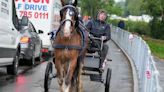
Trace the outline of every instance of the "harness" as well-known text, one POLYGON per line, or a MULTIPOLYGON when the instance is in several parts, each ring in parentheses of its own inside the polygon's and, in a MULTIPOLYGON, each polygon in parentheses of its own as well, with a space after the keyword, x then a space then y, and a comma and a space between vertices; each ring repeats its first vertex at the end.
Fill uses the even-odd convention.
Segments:
MULTIPOLYGON (((79 30, 78 31, 80 34, 82 38, 81 42, 82 46, 72 45, 67 45, 59 44, 55 44, 52 46, 56 49, 62 49, 71 50, 76 49, 74 50, 79 50, 79 54, 80 52, 79 56, 81 56, 83 52, 84 52, 87 45, 86 43, 87 39, 87 36, 85 30, 84 30, 80 27, 78 27, 79 30)), ((59 29, 58 32, 60 31, 59 29)))
MULTIPOLYGON (((85 34, 87 34, 84 29, 84 25, 83 27, 81 26, 79 26, 79 21, 75 21, 78 22, 78 24, 77 22, 78 26, 76 26, 76 30, 79 34, 80 33, 82 39, 81 42, 81 46, 74 45, 70 45, 56 44, 53 45, 53 48, 58 49, 62 49, 71 50, 76 49, 74 50, 79 50, 79 54, 80 52, 79 56, 81 56, 85 50, 85 49, 87 45, 86 43, 85 43, 87 39, 87 35, 85 34)), ((76 7, 75 7, 71 5, 67 5, 63 7, 60 11, 60 15, 62 16, 62 11, 68 8, 72 8, 74 11, 74 12, 78 13, 76 7)), ((65 19, 61 21, 60 24, 59 28, 56 34, 56 36, 61 29, 61 26, 67 21, 69 21, 73 24, 75 24, 75 22, 69 19, 65 19)), ((77 16, 78 15, 74 16, 77 17, 77 16)))

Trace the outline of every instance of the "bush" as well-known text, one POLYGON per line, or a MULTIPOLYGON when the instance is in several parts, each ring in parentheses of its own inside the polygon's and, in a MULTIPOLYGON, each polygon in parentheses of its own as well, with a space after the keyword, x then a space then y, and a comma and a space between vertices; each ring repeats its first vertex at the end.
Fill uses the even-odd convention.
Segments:
MULTIPOLYGON (((146 35, 157 39, 161 39, 164 40, 164 23, 161 21, 157 19, 152 20, 150 23, 148 23, 141 21, 125 21, 125 30, 127 30, 134 33, 138 33, 140 35, 146 35)), ((114 24, 112 25, 117 26, 119 21, 120 20, 109 20, 109 23, 114 24)))
MULTIPOLYGON (((125 30, 127 30, 131 32, 137 33, 141 35, 150 35, 150 28, 148 23, 141 21, 125 21, 125 30)), ((120 20, 109 20, 109 23, 113 24, 114 26, 118 26, 117 25, 119 21, 120 20)))
POLYGON ((164 41, 164 23, 163 23, 159 20, 154 20, 156 19, 152 20, 150 23, 151 29, 151 36, 154 38, 159 39, 163 39, 164 41))
POLYGON ((127 21, 127 29, 130 31, 135 32, 141 35, 150 35, 150 28, 148 23, 139 21, 135 22, 131 21, 127 21))
POLYGON ((109 23, 115 26, 117 26, 119 22, 119 20, 115 20, 117 19, 113 20, 108 20, 109 23))

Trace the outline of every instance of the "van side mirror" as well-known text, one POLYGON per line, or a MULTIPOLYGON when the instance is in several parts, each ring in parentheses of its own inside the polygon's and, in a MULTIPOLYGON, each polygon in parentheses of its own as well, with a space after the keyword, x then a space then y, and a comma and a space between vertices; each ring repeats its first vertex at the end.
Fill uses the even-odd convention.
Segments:
POLYGON ((41 34, 45 33, 41 30, 38 30, 39 35, 40 34, 41 34))
POLYGON ((21 20, 21 26, 28 26, 28 22, 29 20, 27 16, 23 16, 21 20))

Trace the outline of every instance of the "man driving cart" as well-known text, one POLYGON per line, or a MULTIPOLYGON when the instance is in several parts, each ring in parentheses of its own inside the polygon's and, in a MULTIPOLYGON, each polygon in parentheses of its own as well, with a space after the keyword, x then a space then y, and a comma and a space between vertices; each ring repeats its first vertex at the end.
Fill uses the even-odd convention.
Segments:
MULTIPOLYGON (((97 15, 96 18, 97 19, 94 19, 88 22, 89 23, 85 26, 89 29, 90 32, 89 33, 95 37, 101 38, 103 41, 102 51, 100 53, 101 58, 100 65, 100 70, 103 71, 104 69, 103 64, 106 58, 108 51, 108 49, 107 40, 108 42, 111 38, 110 26, 107 22, 106 24, 107 17, 107 13, 103 10, 100 10, 97 15)), ((98 48, 99 46, 100 48, 101 42, 100 40, 95 40, 93 45, 95 44, 99 44, 98 48)))

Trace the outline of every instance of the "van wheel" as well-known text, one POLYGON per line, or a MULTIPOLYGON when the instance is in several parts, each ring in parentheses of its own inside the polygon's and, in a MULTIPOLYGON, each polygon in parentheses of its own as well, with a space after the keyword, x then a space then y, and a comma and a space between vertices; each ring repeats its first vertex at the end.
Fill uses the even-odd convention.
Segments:
POLYGON ((18 71, 19 61, 19 52, 17 50, 17 53, 15 57, 14 56, 13 64, 8 66, 7 67, 7 73, 13 75, 17 75, 18 71))

